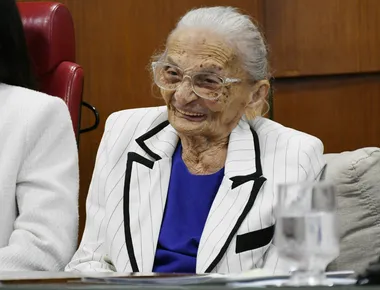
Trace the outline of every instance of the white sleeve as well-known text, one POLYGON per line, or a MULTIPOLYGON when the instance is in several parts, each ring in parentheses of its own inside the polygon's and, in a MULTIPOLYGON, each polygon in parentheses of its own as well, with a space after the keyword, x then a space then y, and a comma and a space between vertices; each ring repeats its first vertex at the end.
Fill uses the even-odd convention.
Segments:
MULTIPOLYGON (((325 165, 325 161, 323 157, 323 150, 324 150, 322 142, 318 139, 314 137, 309 136, 300 141, 299 154, 299 159, 298 182, 315 181, 319 180, 320 176, 324 169, 325 165)), ((265 260, 263 268, 271 273, 278 275, 284 274, 288 274, 289 268, 289 262, 280 257, 279 256, 277 247, 273 244, 271 244, 265 256, 265 260)))
POLYGON ((108 263, 106 254, 104 248, 105 226, 103 222, 105 215, 105 203, 104 194, 97 190, 102 169, 107 162, 108 156, 108 138, 115 113, 107 119, 104 133, 98 149, 94 170, 86 203, 86 221, 84 233, 78 250, 77 251, 71 261, 66 267, 65 271, 96 272, 112 272, 116 271, 112 264, 108 263))
POLYGON ((0 271, 25 271, 32 270, 61 271, 74 253, 77 241, 78 221, 78 156, 76 142, 69 113, 66 105, 61 99, 50 97, 41 102, 37 102, 32 105, 26 117, 26 140, 25 151, 20 153, 24 157, 18 176, 16 187, 16 198, 18 215, 14 223, 14 229, 10 237, 8 245, 0 249, 0 271))
POLYGON ((323 154, 324 149, 323 144, 320 140, 314 137, 308 137, 307 140, 303 140, 301 144, 300 152, 299 167, 299 176, 298 178, 300 182, 305 181, 318 181, 322 174, 326 164, 323 154))

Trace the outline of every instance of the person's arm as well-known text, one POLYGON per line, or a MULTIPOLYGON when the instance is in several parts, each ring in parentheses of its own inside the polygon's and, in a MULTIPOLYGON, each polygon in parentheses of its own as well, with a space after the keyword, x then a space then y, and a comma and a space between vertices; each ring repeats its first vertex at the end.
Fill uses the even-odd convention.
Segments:
MULTIPOLYGON (((298 148, 299 152, 298 157, 299 155, 298 171, 298 182, 318 181, 326 164, 323 155, 323 150, 324 150, 322 142, 318 139, 311 136, 307 136, 307 137, 294 140, 294 144, 291 144, 291 148, 298 148)), ((279 257, 277 247, 272 243, 266 254, 265 258, 264 269, 274 274, 288 274, 289 265, 288 264, 289 262, 279 257)))
POLYGON ((35 270, 57 271, 62 270, 74 253, 77 241, 78 219, 78 158, 76 142, 69 113, 66 105, 60 98, 47 97, 42 100, 38 99, 26 109, 25 120, 26 131, 24 151, 19 153, 24 157, 19 172, 16 187, 16 198, 18 215, 14 223, 14 229, 10 237, 8 245, 0 249, 0 271, 24 271, 35 270))
POLYGON ((324 147, 322 143, 319 139, 310 136, 306 139, 299 142, 300 146, 298 180, 300 182, 315 181, 319 181, 324 170, 326 165, 326 162, 323 155, 324 147))
POLYGON ((107 257, 104 248, 105 226, 103 222, 105 215, 105 202, 104 193, 98 190, 98 186, 101 176, 102 169, 107 162, 108 156, 108 139, 115 114, 113 114, 107 119, 104 133, 98 149, 93 175, 86 202, 86 223, 84 233, 79 248, 72 259, 70 263, 66 266, 65 271, 94 272, 112 272, 116 271, 113 265, 107 262, 107 257))

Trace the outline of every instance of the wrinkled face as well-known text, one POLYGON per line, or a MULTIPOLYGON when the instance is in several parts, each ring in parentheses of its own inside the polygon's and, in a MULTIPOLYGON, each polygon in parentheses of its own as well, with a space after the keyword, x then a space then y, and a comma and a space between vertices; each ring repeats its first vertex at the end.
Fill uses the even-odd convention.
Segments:
POLYGON ((220 97, 215 100, 210 100, 198 97, 193 91, 190 78, 185 77, 180 85, 175 91, 161 89, 161 93, 168 107, 169 121, 171 124, 180 134, 189 136, 200 135, 210 139, 216 139, 228 136, 240 120, 252 98, 252 83, 246 82, 247 76, 241 67, 240 62, 234 53, 233 49, 226 44, 221 37, 207 30, 193 29, 182 29, 174 32, 168 39, 165 56, 160 61, 172 64, 183 70, 185 74, 191 76, 197 73, 206 72, 212 72, 222 77, 235 78, 240 78, 242 82, 229 84, 222 87, 220 97))

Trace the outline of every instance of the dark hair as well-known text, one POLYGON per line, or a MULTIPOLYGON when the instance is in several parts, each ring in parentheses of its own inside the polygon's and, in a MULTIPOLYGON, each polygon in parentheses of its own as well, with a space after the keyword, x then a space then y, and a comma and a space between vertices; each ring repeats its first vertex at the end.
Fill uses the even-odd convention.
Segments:
POLYGON ((0 0, 0 83, 3 83, 32 89, 36 88, 35 78, 32 70, 21 18, 15 0, 0 0))

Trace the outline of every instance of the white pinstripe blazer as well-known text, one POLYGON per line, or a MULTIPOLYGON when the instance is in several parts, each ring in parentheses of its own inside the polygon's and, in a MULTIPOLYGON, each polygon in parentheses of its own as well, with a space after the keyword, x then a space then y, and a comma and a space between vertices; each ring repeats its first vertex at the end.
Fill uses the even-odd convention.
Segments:
MULTIPOLYGON (((152 272, 158 238, 165 208, 171 169, 171 159, 178 142, 178 136, 174 128, 168 123, 166 106, 121 111, 113 114, 107 120, 104 134, 99 148, 86 206, 87 216, 84 234, 79 248, 66 270, 75 271, 152 272)), ((275 247, 272 242, 275 221, 273 213, 277 184, 287 182, 293 182, 317 179, 324 165, 323 154, 323 146, 320 140, 314 137, 283 126, 270 120, 259 117, 247 122, 244 117, 230 135, 224 177, 213 203, 202 234, 198 250, 196 269, 197 273, 212 272, 226 273, 243 271, 255 268, 263 268, 275 272, 288 269, 279 258, 275 247)))

